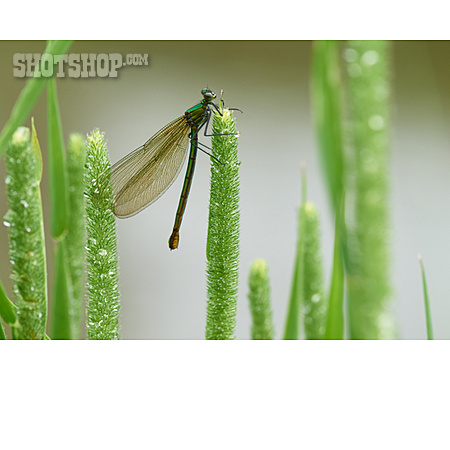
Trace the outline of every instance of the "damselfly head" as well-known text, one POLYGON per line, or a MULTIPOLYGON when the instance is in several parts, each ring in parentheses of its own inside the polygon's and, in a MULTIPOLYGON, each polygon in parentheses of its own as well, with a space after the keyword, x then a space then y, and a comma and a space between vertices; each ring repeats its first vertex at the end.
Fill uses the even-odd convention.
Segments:
POLYGON ((207 88, 203 89, 202 89, 201 93, 203 96, 205 100, 211 101, 217 97, 216 93, 213 91, 207 88))

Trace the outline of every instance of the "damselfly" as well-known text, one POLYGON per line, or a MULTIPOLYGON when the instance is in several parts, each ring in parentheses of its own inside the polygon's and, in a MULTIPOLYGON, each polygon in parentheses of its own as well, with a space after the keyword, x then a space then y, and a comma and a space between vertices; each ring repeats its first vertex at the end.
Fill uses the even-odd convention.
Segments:
POLYGON ((202 89, 203 100, 189 109, 180 117, 171 122, 160 130, 143 145, 129 154, 112 166, 111 173, 111 178, 114 197, 114 212, 117 217, 124 218, 133 216, 150 205, 163 195, 176 179, 186 158, 189 149, 189 158, 183 186, 177 210, 172 234, 169 239, 169 249, 177 249, 179 242, 179 231, 192 182, 197 154, 199 148, 198 135, 200 130, 204 127, 204 136, 212 136, 206 134, 213 106, 220 113, 220 108, 212 101, 217 97, 214 91, 207 89, 202 89))

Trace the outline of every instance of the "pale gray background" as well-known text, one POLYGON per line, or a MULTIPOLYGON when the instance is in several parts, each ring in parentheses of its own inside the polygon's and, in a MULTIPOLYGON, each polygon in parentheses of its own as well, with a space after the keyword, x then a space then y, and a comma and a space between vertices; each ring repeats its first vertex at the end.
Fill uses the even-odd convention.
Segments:
MULTIPOLYGON (((242 109, 245 114, 238 116, 241 188, 241 261, 237 332, 238 339, 249 339, 250 318, 247 302, 247 274, 251 262, 258 257, 267 258, 271 277, 274 318, 278 337, 282 335, 291 280, 297 223, 296 211, 300 200, 300 161, 306 161, 308 168, 308 197, 317 204, 322 216, 323 250, 328 281, 332 257, 333 229, 325 187, 320 169, 311 119, 309 87, 311 43, 283 41, 175 41, 76 42, 70 50, 74 53, 149 53, 149 67, 127 67, 120 69, 118 79, 58 79, 58 87, 65 137, 74 130, 86 134, 96 126, 105 133, 113 163, 144 142, 164 125, 201 99, 199 91, 206 86, 224 92, 227 105, 242 109)), ((436 338, 450 339, 450 255, 450 203, 447 199, 450 188, 449 110, 450 72, 450 42, 394 42, 393 49, 394 77, 392 163, 392 279, 395 292, 394 306, 401 337, 405 339, 422 339, 426 336, 422 289, 417 253, 423 254, 427 270, 436 338)), ((194 181, 181 231, 180 249, 170 252, 167 246, 183 180, 182 174, 168 192, 152 206, 131 219, 117 220, 120 256, 121 312, 122 337, 126 339, 203 339, 205 323, 205 249, 209 187, 209 157, 199 154, 194 181)), ((0 126, 5 123, 25 81, 12 77, 13 53, 42 52, 45 42, 0 42, 0 126)), ((34 109, 33 113, 45 160, 46 136, 46 104, 44 95, 34 109)), ((0 228, 0 277, 10 294, 6 227, 0 228)), ((49 267, 51 271, 52 253, 48 227, 48 184, 44 165, 43 190, 49 267)), ((5 188, 0 189, 0 216, 7 211, 5 188)), ((0 166, 0 178, 4 177, 4 162, 0 166)))

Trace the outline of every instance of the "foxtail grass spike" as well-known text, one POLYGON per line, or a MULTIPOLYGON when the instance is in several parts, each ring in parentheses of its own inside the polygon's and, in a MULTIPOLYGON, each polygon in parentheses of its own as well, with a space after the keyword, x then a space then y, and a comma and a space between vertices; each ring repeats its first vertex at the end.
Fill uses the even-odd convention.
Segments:
POLYGON ((253 340, 270 340, 274 339, 275 330, 272 318, 272 314, 270 292, 270 287, 267 262, 263 259, 256 259, 253 263, 250 269, 249 278, 249 292, 248 294, 250 310, 252 315, 252 321, 251 336, 253 340))
POLYGON ((40 187, 42 163, 39 146, 33 125, 33 138, 30 137, 30 132, 28 128, 21 127, 14 133, 6 155, 6 167, 7 175, 5 180, 9 204, 9 209, 4 218, 4 223, 9 229, 10 259, 14 284, 13 289, 16 297, 17 315, 21 328, 17 337, 23 339, 43 339, 45 335, 47 316, 47 285, 45 247, 40 187))
POLYGON ((86 172, 85 181, 87 237, 86 253, 87 265, 87 317, 88 339, 95 340, 110 340, 119 339, 119 313, 120 309, 118 279, 118 261, 115 219, 113 212, 113 196, 110 179, 110 164, 104 135, 95 129, 88 137, 86 149, 86 172))
POLYGON ((307 202, 304 209, 305 231, 304 256, 304 298, 303 302, 304 320, 305 335, 306 339, 323 339, 326 328, 327 304, 324 293, 324 288, 323 265, 321 250, 321 240, 319 215, 315 205, 311 202, 307 202))
POLYGON ((240 217, 239 204, 239 179, 238 138, 236 134, 235 121, 230 111, 223 110, 222 115, 214 114, 212 128, 212 134, 220 134, 229 133, 228 135, 216 136, 212 137, 212 155, 217 159, 212 159, 211 170, 211 186, 209 212, 207 248, 207 310, 206 339, 218 339, 223 340, 234 339, 236 319, 238 287, 240 217))

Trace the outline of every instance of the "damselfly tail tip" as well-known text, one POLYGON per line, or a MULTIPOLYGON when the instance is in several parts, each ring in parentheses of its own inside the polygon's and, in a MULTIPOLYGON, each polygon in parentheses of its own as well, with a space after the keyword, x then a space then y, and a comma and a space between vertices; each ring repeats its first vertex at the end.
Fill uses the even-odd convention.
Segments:
POLYGON ((174 250, 178 248, 179 240, 179 232, 174 230, 171 235, 168 242, 170 250, 174 250))

